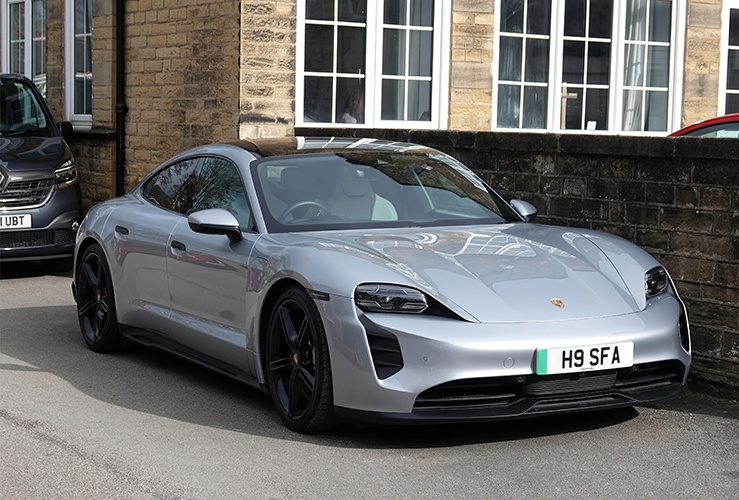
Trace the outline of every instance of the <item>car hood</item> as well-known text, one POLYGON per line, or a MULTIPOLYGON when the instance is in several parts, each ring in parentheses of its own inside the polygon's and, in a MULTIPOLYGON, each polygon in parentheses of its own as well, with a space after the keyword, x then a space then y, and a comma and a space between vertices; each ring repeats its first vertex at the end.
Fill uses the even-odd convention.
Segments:
MULTIPOLYGON (((380 271, 376 265, 367 267, 367 272, 347 269, 348 273, 365 282, 380 281, 387 282, 388 268, 397 276, 395 282, 417 287, 454 310, 463 311, 482 322, 505 322, 565 320, 611 316, 637 312, 645 300, 634 300, 634 291, 643 289, 643 272, 627 284, 607 253, 600 248, 593 238, 575 230, 530 224, 507 224, 498 226, 388 230, 366 233, 351 232, 324 234, 318 237, 334 249, 341 248, 343 252, 362 253, 365 261, 381 264, 384 270, 380 271)), ((633 267, 629 267, 629 273, 636 274, 633 267)))
POLYGON ((60 136, 45 137, 39 136, 14 136, 0 137, 0 165, 14 174, 37 173, 53 174, 54 169, 58 166, 65 157, 70 155, 67 145, 60 136))

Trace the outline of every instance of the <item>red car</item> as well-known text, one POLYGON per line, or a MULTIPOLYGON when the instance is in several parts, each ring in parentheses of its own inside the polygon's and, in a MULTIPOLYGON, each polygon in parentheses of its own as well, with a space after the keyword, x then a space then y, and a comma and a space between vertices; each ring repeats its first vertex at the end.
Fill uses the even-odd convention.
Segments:
POLYGON ((724 138, 739 138, 739 113, 733 113, 708 119, 692 124, 670 134, 671 137, 684 136, 711 137, 724 138))

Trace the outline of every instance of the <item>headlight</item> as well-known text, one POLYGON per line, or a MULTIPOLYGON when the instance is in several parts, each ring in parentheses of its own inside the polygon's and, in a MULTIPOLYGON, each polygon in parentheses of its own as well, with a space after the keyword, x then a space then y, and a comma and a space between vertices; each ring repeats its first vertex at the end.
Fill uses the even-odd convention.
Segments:
POLYGON ((379 284, 362 284, 357 287, 355 291, 355 302, 358 307, 364 311, 371 312, 421 313, 428 307, 428 303, 424 294, 416 289, 397 285, 379 284))
POLYGON ((667 272, 663 267, 659 266, 648 271, 645 275, 645 287, 646 297, 650 298, 660 294, 666 290, 669 282, 667 272))
POLYGON ((74 159, 70 159, 65 162, 59 167, 55 171, 56 184, 61 188, 74 184, 77 180, 77 174, 76 165, 74 159))

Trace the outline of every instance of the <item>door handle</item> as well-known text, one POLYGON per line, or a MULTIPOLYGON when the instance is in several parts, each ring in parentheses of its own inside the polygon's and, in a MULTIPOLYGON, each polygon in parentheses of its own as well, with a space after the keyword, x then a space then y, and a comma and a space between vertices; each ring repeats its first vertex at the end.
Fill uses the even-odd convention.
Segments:
POLYGON ((125 236, 129 234, 129 232, 128 228, 118 225, 116 225, 114 231, 115 229, 115 232, 125 236))
POLYGON ((186 248, 185 244, 176 240, 173 240, 170 244, 171 247, 177 250, 182 251, 186 251, 186 248))

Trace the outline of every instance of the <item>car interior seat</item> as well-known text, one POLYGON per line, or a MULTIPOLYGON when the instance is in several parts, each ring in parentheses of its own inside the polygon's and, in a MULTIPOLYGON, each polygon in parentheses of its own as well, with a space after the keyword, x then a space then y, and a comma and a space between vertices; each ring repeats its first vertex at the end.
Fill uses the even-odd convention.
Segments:
POLYGON ((366 172, 361 169, 350 167, 340 169, 337 181, 333 191, 328 198, 326 205, 331 215, 339 216, 354 220, 378 221, 383 220, 397 220, 397 212, 390 201, 378 195, 373 191, 370 180, 366 177, 366 172))

